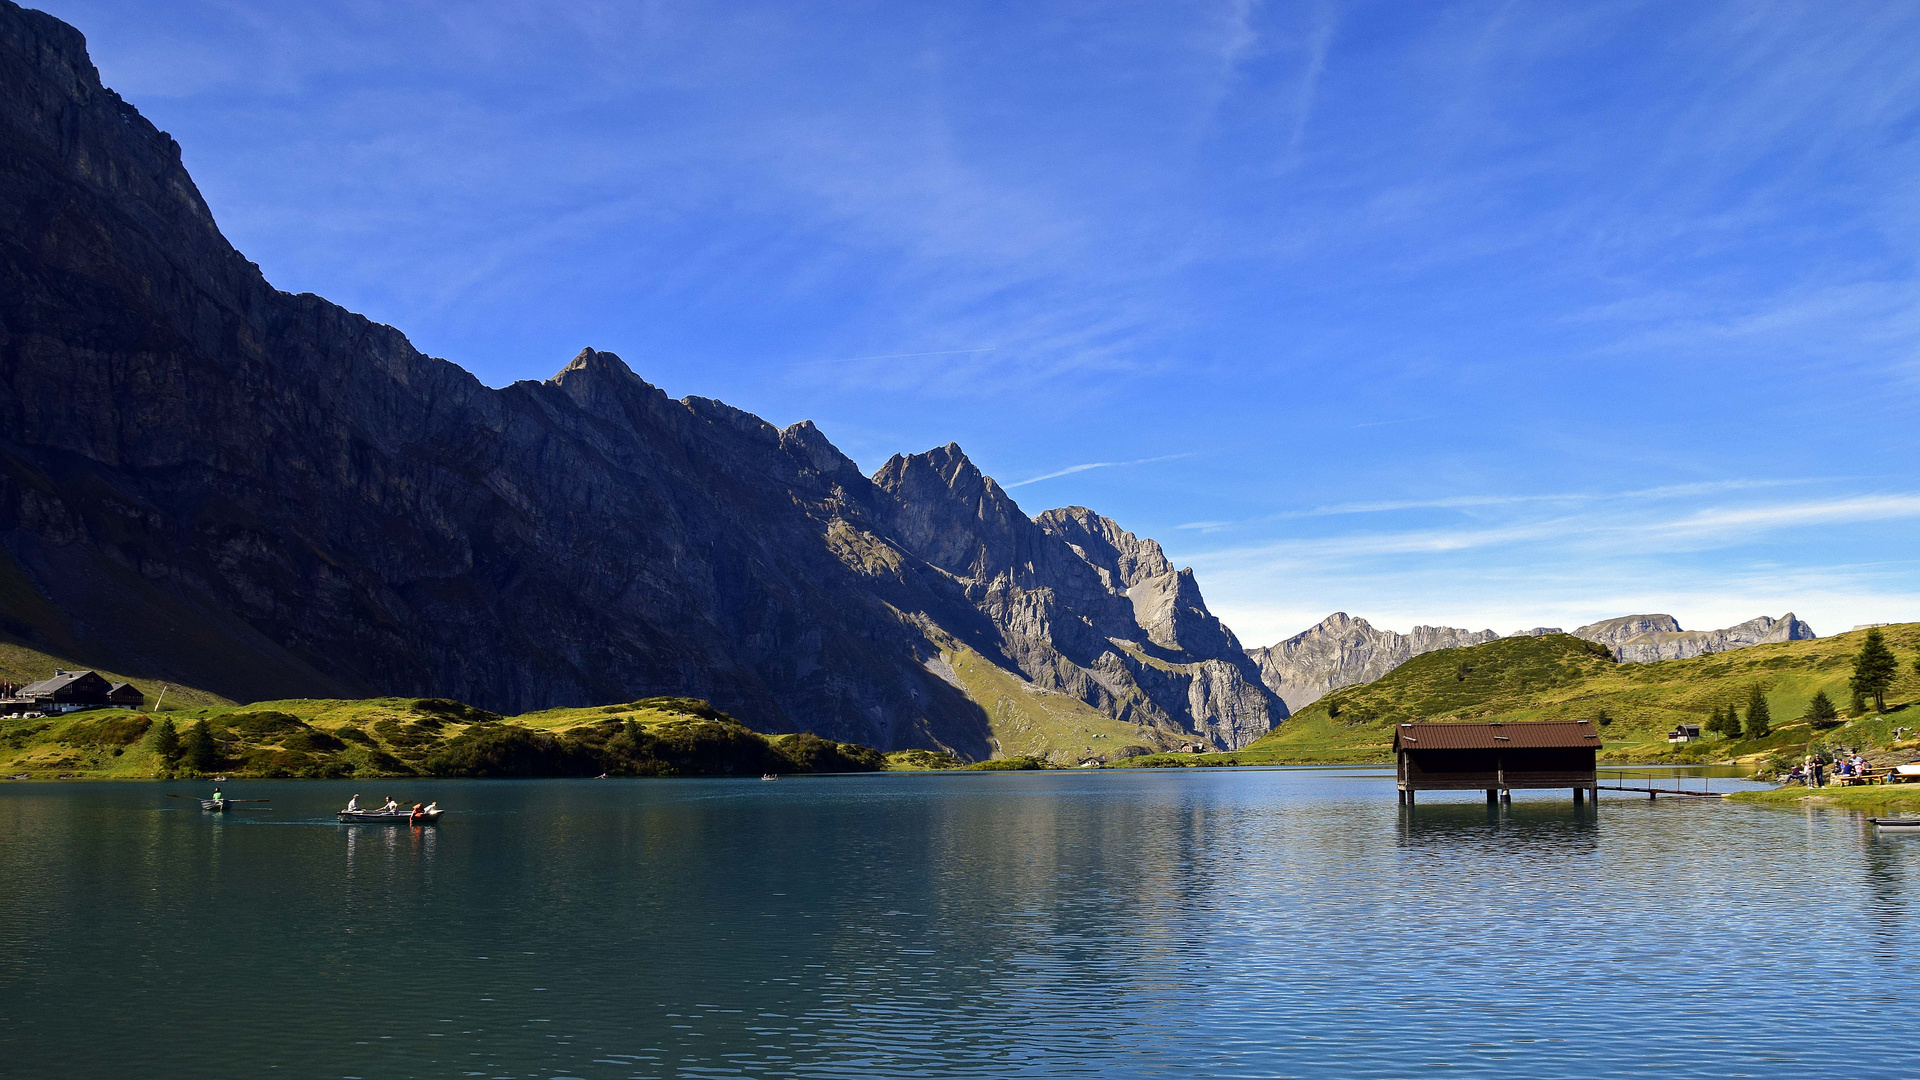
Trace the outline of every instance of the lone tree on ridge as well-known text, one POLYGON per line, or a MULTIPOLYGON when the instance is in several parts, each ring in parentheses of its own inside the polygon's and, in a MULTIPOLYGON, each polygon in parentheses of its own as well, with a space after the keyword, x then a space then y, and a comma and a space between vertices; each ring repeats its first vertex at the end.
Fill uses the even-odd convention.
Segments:
POLYGON ((1749 697, 1746 722, 1746 734, 1748 738, 1760 738, 1770 734, 1770 711, 1764 691, 1760 684, 1756 683, 1752 688, 1749 697))
POLYGON ((1868 629, 1861 651, 1853 659, 1854 672, 1849 684, 1859 698, 1872 698, 1876 712, 1886 712, 1885 694, 1898 671, 1898 661, 1887 645, 1879 629, 1868 629))

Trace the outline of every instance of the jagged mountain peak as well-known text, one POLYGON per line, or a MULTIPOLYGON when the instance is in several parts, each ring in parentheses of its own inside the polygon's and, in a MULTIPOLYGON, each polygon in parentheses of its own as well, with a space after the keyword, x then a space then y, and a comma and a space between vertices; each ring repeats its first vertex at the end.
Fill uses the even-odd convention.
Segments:
POLYGON ((1203 603, 1192 575, 1167 569, 1158 546, 1088 512, 1076 517, 1114 549, 1094 561, 1034 521, 954 443, 890 461, 870 480, 810 422, 781 429, 709 397, 672 401, 611 352, 587 347, 550 378, 491 389, 452 363, 423 356, 399 333, 314 296, 279 293, 217 232, 169 139, 100 85, 79 35, 52 18, 0 3, 0 221, 0 574, 47 601, 6 634, 51 641, 91 664, 194 683, 243 700, 383 694, 456 697, 503 712, 668 694, 702 697, 766 731, 804 730, 884 747, 933 746, 981 757, 1030 732, 1023 702, 1065 694, 1077 719, 1159 747, 1197 737, 1221 747, 1242 746, 1286 714, 1203 603))
POLYGON ((577 354, 551 378, 550 382, 561 383, 576 373, 593 374, 612 374, 622 376, 633 376, 633 371, 620 356, 612 352, 586 347, 577 354))
POLYGON ((1332 690, 1377 679, 1414 656, 1439 649, 1478 644, 1501 636, 1491 630, 1473 631, 1449 627, 1417 626, 1408 634, 1374 628, 1367 620, 1337 611, 1305 631, 1268 647, 1249 650, 1267 686, 1283 699, 1294 713, 1332 690))
POLYGON ((788 452, 814 470, 841 485, 857 484, 866 485, 868 481, 855 462, 836 447, 812 420, 801 420, 780 431, 779 435, 780 443, 788 452))
POLYGON ((1040 528, 1064 540, 1085 559, 1108 576, 1112 588, 1122 592, 1147 578, 1173 573, 1174 569, 1157 541, 1137 536, 1103 515, 1081 505, 1046 510, 1033 519, 1040 528))
POLYGON ((1614 649, 1629 640, 1650 633, 1677 633, 1683 630, 1673 615, 1664 614, 1638 614, 1602 620, 1579 627, 1571 632, 1574 636, 1604 644, 1614 649))

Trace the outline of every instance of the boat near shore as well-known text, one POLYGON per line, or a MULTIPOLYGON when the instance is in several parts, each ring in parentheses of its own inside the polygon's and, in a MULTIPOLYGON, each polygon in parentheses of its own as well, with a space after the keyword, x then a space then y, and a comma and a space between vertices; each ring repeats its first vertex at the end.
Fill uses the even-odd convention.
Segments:
POLYGON ((1920 818, 1883 818, 1875 817, 1869 819, 1874 825, 1883 830, 1901 832, 1909 832, 1920 833, 1920 818))

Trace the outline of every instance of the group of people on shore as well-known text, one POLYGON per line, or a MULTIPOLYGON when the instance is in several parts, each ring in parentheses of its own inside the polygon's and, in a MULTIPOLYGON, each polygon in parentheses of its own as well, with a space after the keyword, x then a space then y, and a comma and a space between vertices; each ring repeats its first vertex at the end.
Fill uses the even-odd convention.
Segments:
MULTIPOLYGON (((1788 783, 1799 782, 1808 787, 1824 787, 1827 782, 1827 763, 1822 755, 1808 754, 1803 763, 1794 764, 1786 779, 1788 783)), ((1873 771, 1862 755, 1855 753, 1849 756, 1838 756, 1833 764, 1833 775, 1835 780, 1859 778, 1863 780, 1872 778, 1873 771)))

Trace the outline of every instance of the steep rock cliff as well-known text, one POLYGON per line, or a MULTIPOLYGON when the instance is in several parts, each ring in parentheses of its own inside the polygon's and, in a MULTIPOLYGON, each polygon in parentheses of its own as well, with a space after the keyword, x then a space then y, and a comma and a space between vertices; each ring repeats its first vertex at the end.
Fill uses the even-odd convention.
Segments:
POLYGON ((1028 517, 954 447, 888 463, 875 484, 808 422, 783 429, 710 398, 670 399, 610 353, 587 349, 550 379, 492 390, 452 363, 419 354, 400 333, 312 296, 280 293, 222 237, 169 138, 101 83, 78 32, 51 17, 0 3, 0 352, 0 631, 115 670, 179 678, 237 698, 384 693, 453 696, 502 712, 677 693, 704 697, 764 730, 805 730, 882 747, 931 746, 983 758, 993 748, 992 719, 944 659, 958 650, 1152 731, 1191 732, 1222 746, 1240 745, 1282 715, 1187 576, 1154 569, 1142 598, 1028 517))
POLYGON ((1272 646, 1251 650, 1249 654, 1256 663, 1266 685, 1284 700, 1290 712, 1296 712, 1334 689, 1374 681, 1416 655, 1441 649, 1475 645, 1501 637, 1492 630, 1472 631, 1446 627, 1416 626, 1409 635, 1372 627, 1366 620, 1337 612, 1313 627, 1272 646))
MULTIPOLYGON (((1632 617, 1647 620, 1649 625, 1639 633, 1621 638, 1617 629, 1613 631, 1614 641, 1598 635, 1589 638, 1609 645, 1620 662, 1641 663, 1688 658, 1761 644, 1813 639, 1817 636, 1811 627, 1790 612, 1778 619, 1762 616, 1725 629, 1710 631, 1684 631, 1670 615, 1632 617)), ((1575 636, 1589 637, 1584 627, 1575 636)))

